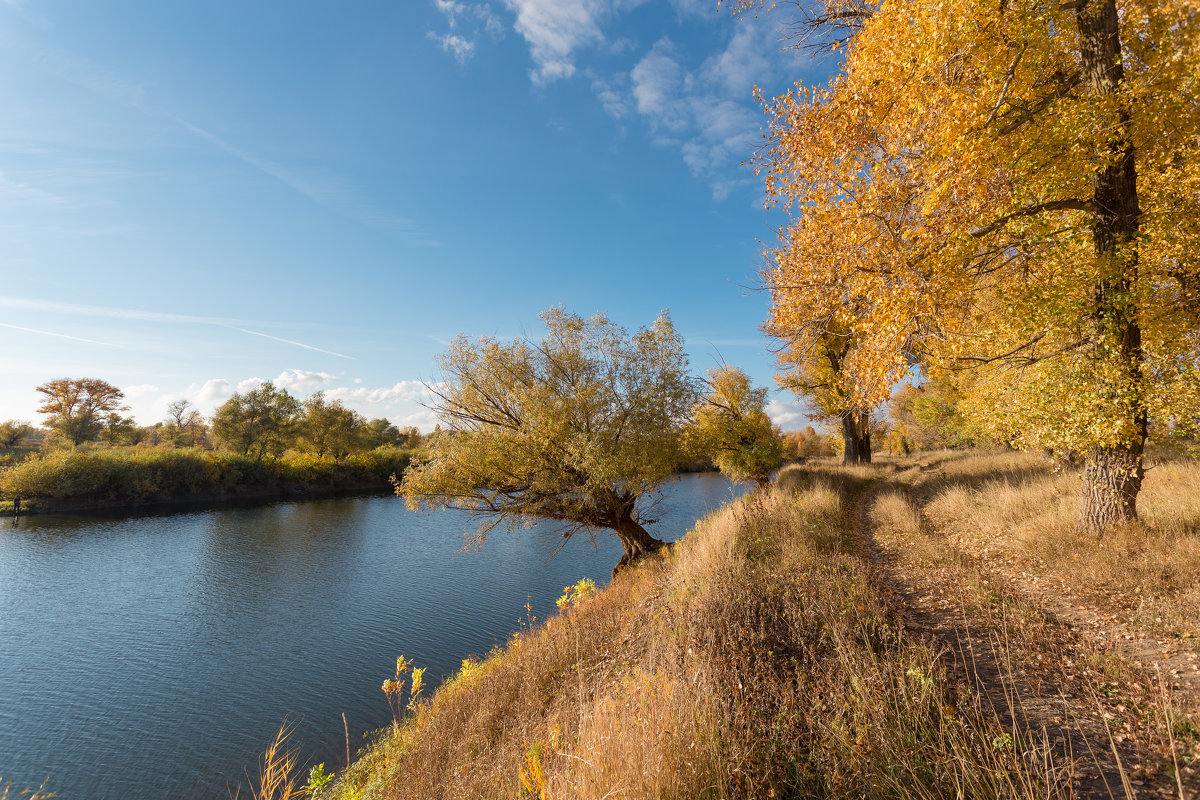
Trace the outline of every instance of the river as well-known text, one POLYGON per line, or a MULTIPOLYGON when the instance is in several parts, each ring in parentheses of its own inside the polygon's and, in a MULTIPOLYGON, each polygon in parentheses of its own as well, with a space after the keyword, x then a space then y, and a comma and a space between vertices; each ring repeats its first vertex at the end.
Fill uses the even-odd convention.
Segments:
MULTIPOLYGON (((563 586, 588 576, 603 585, 622 551, 612 535, 600 533, 594 549, 585 536, 563 543, 550 525, 492 535, 480 551, 460 552, 470 521, 457 512, 410 512, 393 496, 367 496, 130 515, 47 515, 0 521, 0 790, 8 780, 18 789, 46 784, 62 800, 161 800, 165 798, 226 798, 253 772, 256 759, 285 718, 295 723, 294 742, 308 760, 341 769, 346 759, 342 715, 346 713, 353 749, 391 717, 381 686, 402 653, 436 680, 455 671, 464 656, 484 654, 516 630, 528 599, 538 619, 552 613, 563 586)), ((686 475, 666 486, 652 534, 670 540, 737 493, 723 476, 686 475)))

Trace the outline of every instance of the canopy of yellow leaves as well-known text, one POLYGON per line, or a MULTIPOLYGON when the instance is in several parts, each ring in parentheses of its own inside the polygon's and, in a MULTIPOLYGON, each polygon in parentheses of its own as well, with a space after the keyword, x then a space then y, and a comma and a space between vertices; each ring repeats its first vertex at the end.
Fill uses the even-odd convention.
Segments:
POLYGON ((968 405, 1000 438, 1022 437, 1052 446, 1113 446, 1129 439, 1137 407, 1170 426, 1195 425, 1200 400, 1200 181, 1200 4, 1195 0, 1127 0, 1119 4, 1125 82, 1108 96, 1089 91, 1081 76, 1079 35, 1071 6, 1053 0, 898 0, 880 5, 847 47, 842 72, 823 87, 800 86, 767 104, 772 145, 758 160, 770 201, 793 211, 764 277, 773 301, 767 330, 786 341, 785 365, 809 358, 831 328, 851 331, 855 345, 846 355, 846 384, 863 408, 881 402, 908 367, 905 352, 920 351, 932 370, 955 372, 970 367, 968 405), (1114 156, 1114 137, 1124 137, 1134 145, 1141 216, 1137 241, 1105 258, 1098 257, 1091 237, 1093 178, 1114 156), (1094 287, 1116 276, 1133 277, 1120 302, 1135 314, 1142 336, 1144 383, 1130 386, 1128 364, 1090 328, 1094 287))

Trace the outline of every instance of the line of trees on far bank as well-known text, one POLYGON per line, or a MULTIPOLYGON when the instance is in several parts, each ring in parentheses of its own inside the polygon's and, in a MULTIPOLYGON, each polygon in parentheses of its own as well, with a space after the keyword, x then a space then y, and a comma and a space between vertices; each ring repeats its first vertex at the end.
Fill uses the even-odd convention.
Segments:
POLYGON ((46 416, 43 429, 18 420, 0 423, 0 495, 25 498, 28 509, 49 510, 126 507, 150 503, 246 497, 290 496, 385 489, 404 473, 416 449, 437 438, 438 431, 425 437, 415 428, 398 428, 386 419, 370 420, 319 393, 301 400, 268 382, 234 395, 208 419, 183 398, 170 404, 165 420, 142 427, 127 412, 122 390, 98 378, 61 378, 36 387, 44 399, 38 411, 46 416))
POLYGON ((168 407, 165 419, 143 427, 131 416, 126 416, 125 394, 115 386, 97 378, 59 378, 35 387, 44 398, 37 411, 46 416, 40 429, 23 420, 0 421, 0 449, 8 450, 95 444, 103 445, 217 449, 257 459, 278 458, 288 451, 342 460, 349 454, 384 447, 418 449, 427 437, 414 427, 401 428, 384 418, 369 419, 318 392, 302 401, 269 381, 242 393, 235 393, 208 419, 186 399, 174 400, 168 407))

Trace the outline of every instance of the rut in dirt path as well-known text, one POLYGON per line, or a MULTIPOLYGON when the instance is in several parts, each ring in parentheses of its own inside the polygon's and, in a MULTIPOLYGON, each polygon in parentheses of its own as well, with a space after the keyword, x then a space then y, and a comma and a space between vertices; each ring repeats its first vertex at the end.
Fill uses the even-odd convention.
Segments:
POLYGON ((998 721, 1026 746, 1047 743, 1059 757, 1074 764, 1073 790, 1079 798, 1192 798, 1152 758, 1144 730, 1137 736, 1114 730, 1109 720, 1127 709, 1119 703, 1111 704, 1121 712, 1110 711, 1092 686, 1079 679, 1074 665, 1086 663, 1094 650, 1054 617, 1007 595, 1003 589, 990 585, 979 569, 938 537, 909 495, 909 486, 893 477, 882 477, 853 498, 852 522, 857 546, 883 590, 891 596, 904 630, 939 647, 949 673, 979 694, 998 721), (909 508, 911 524, 907 530, 878 530, 872 514, 881 497, 896 505, 897 499, 888 495, 898 495, 909 508))

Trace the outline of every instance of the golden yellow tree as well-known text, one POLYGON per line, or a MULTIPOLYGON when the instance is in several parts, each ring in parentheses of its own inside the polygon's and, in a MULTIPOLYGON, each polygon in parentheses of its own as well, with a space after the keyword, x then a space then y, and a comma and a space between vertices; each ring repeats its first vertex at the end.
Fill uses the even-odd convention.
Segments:
POLYGON ((776 357, 782 371, 776 378, 780 384, 811 403, 816 412, 810 418, 831 424, 841 431, 843 463, 848 465, 872 463, 871 404, 855 389, 854 376, 847 367, 855 349, 855 337, 849 329, 830 317, 803 322, 786 312, 796 310, 788 305, 787 290, 767 276, 774 300, 773 317, 766 326, 767 332, 783 341, 784 345, 776 357))
POLYGON ((1081 525, 1094 532, 1135 517, 1148 419, 1183 427, 1200 397, 1200 260, 1200 51, 1195 0, 1078 0, 1066 4, 1049 0, 907 0, 874 7, 846 46, 842 71, 824 88, 801 87, 769 104, 773 145, 761 159, 769 197, 795 210, 766 277, 775 295, 771 324, 786 328, 830 317, 854 331, 856 346, 845 366, 860 405, 879 402, 906 367, 904 352, 920 348, 933 371, 974 369, 963 405, 993 436, 1020 444, 1081 452, 1085 458, 1081 525))

